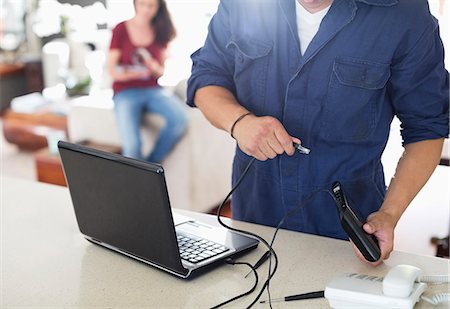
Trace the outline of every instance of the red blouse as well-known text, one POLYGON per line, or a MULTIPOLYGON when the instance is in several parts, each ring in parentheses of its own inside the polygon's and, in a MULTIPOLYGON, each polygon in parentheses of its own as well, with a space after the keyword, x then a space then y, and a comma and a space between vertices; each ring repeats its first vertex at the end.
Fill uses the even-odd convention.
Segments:
MULTIPOLYGON (((164 50, 166 49, 166 45, 154 42, 147 46, 135 46, 131 41, 129 37, 125 22, 121 22, 112 30, 112 37, 110 45, 110 49, 118 49, 121 51, 121 55, 119 59, 119 65, 129 70, 141 70, 145 69, 142 58, 139 53, 139 49, 142 48, 149 52, 151 56, 157 60, 161 65, 163 60, 162 58, 164 50)), ((113 89, 115 94, 123 90, 130 88, 157 87, 157 79, 152 76, 147 78, 125 81, 113 81, 113 89)))

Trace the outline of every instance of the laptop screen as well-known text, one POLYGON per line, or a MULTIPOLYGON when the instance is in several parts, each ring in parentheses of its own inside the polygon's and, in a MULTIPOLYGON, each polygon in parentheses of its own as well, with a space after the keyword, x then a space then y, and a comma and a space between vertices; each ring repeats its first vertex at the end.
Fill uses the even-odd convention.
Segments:
POLYGON ((165 181, 163 168, 159 165, 143 162, 69 143, 59 142, 59 147, 64 169, 80 231, 85 235, 97 241, 106 243, 129 254, 173 270, 177 272, 184 270, 180 260, 173 221, 165 181))

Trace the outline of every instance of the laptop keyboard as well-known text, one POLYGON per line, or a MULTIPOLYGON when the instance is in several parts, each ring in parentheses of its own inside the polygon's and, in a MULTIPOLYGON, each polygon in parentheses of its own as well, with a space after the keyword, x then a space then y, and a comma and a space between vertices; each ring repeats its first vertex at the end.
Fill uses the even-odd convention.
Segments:
POLYGON ((177 237, 179 248, 180 255, 182 259, 188 261, 192 263, 198 263, 205 260, 220 254, 229 250, 229 248, 208 240, 195 236, 177 232, 177 237))

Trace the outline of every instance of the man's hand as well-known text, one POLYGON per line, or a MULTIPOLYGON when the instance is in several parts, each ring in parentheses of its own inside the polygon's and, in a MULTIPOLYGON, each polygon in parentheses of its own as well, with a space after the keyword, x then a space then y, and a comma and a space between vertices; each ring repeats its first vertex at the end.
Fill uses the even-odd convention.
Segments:
POLYGON ((369 215, 366 223, 364 224, 363 229, 369 234, 373 234, 377 238, 378 242, 381 252, 381 256, 379 260, 375 262, 368 262, 353 243, 352 243, 355 251, 358 257, 363 261, 368 263, 373 266, 377 266, 384 260, 389 258, 389 256, 393 249, 394 237, 394 229, 396 225, 396 220, 389 214, 381 210, 369 215))
POLYGON ((264 161, 275 157, 279 154, 286 153, 293 156, 294 152, 293 142, 300 144, 300 140, 289 135, 283 125, 276 118, 268 116, 258 117, 251 114, 243 118, 236 123, 234 122, 240 117, 250 111, 240 105, 233 93, 224 87, 211 85, 197 89, 194 100, 197 106, 214 126, 231 134, 231 128, 233 127, 233 136, 236 140, 241 150, 248 155, 252 156, 259 160, 264 161))
POLYGON ((273 117, 267 116, 259 117, 250 114, 237 123, 234 129, 234 136, 241 150, 248 155, 252 156, 261 161, 273 158, 285 152, 290 156, 294 154, 293 142, 301 143, 299 139, 289 135, 280 121, 273 117))

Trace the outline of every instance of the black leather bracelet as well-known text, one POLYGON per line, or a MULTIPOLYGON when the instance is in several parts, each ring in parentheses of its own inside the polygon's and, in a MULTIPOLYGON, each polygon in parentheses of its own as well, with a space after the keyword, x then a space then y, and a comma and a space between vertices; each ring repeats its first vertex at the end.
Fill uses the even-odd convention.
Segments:
POLYGON ((237 123, 243 119, 245 117, 252 114, 251 112, 248 112, 238 117, 233 124, 231 128, 230 133, 231 136, 234 140, 234 134, 233 136, 234 130, 234 129, 237 123))

